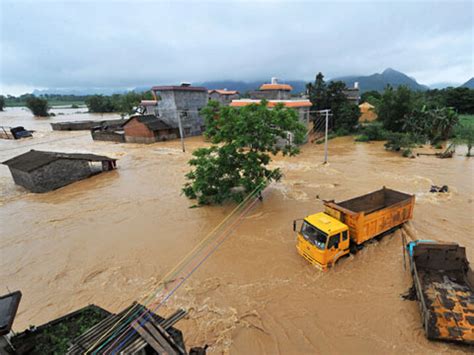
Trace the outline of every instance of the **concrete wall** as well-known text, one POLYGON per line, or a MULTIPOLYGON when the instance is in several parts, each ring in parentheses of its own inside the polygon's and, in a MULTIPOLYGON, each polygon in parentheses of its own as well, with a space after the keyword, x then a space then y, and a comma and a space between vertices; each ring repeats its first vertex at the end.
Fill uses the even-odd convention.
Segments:
POLYGON ((257 99, 276 100, 286 100, 291 98, 291 96, 290 91, 278 90, 258 90, 250 92, 250 98, 253 99, 257 99))
POLYGON ((117 142, 122 143, 120 142, 125 142, 125 138, 123 133, 118 133, 114 131, 104 130, 99 130, 95 131, 91 131, 91 135, 93 139, 93 140, 102 141, 108 141, 117 142))
POLYGON ((198 111, 207 105, 208 99, 208 95, 207 91, 168 90, 157 92, 157 94, 162 98, 158 102, 158 112, 160 118, 174 128, 179 126, 179 114, 181 117, 181 121, 183 128, 184 136, 189 136, 200 135, 204 129, 204 119, 199 115, 198 111))
POLYGON ((216 92, 214 92, 209 95, 209 100, 212 100, 217 101, 222 105, 228 106, 231 102, 232 100, 239 99, 239 95, 238 94, 228 95, 222 95, 216 92))
POLYGON ((37 169, 29 173, 10 168, 15 183, 22 186, 31 191, 40 193, 50 191, 88 177, 92 175, 92 172, 88 161, 84 160, 78 160, 60 159, 37 169))

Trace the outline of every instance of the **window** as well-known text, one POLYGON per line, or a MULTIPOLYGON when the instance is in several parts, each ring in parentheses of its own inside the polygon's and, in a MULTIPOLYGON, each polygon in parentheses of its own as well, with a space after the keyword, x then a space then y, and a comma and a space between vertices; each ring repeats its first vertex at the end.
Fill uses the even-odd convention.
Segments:
POLYGON ((345 230, 342 234, 342 240, 345 241, 347 240, 348 236, 348 232, 346 231, 345 230))
POLYGON ((322 250, 324 250, 326 245, 327 238, 327 234, 326 234, 310 224, 308 222, 304 221, 302 225, 301 232, 301 233, 304 237, 306 239, 316 246, 318 248, 322 250))
POLYGON ((337 248, 340 241, 340 234, 338 234, 331 237, 330 238, 328 244, 328 249, 335 247, 337 248))

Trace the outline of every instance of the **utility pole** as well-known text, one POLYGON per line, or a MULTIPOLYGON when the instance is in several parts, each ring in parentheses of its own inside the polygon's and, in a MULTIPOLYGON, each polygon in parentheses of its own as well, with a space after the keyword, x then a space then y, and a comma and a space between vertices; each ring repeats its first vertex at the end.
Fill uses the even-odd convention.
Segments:
POLYGON ((328 109, 324 110, 325 114, 325 139, 324 156, 324 164, 328 163, 328 127, 329 111, 328 109))
POLYGON ((178 112, 178 118, 179 130, 181 142, 182 147, 182 151, 185 152, 184 135, 181 120, 181 112, 178 112))

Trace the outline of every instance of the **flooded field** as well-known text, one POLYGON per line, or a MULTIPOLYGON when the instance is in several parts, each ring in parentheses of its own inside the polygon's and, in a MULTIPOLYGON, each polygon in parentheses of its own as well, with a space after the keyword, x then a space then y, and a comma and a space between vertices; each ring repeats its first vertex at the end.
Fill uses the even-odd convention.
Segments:
MULTIPOLYGON (((181 307, 189 310, 189 317, 177 325, 185 334, 187 346, 210 344, 211 353, 255 354, 362 353, 469 353, 472 349, 456 345, 426 341, 421 326, 417 302, 403 301, 400 296, 411 286, 411 277, 403 267, 401 232, 413 237, 453 241, 466 246, 469 259, 474 263, 474 160, 462 156, 464 150, 460 148, 454 158, 442 160, 427 156, 409 159, 384 151, 382 143, 356 143, 349 137, 330 140, 328 165, 322 165, 323 145, 304 145, 300 155, 292 158, 275 158, 274 165, 282 168, 284 176, 281 182, 272 184, 267 190, 266 195, 237 227, 229 238, 173 297, 168 304, 166 312, 181 307), (385 186, 416 195, 415 217, 408 227, 369 245, 358 254, 344 260, 327 273, 320 273, 296 253, 292 220, 322 210, 322 199, 344 200, 385 186), (451 191, 446 194, 429 194, 430 185, 448 185, 451 191)), ((15 185, 6 166, 0 166, 0 293, 20 289, 24 294, 13 329, 19 331, 31 324, 39 324, 93 302, 111 311, 118 311, 146 294, 185 255, 233 209, 232 205, 189 209, 193 203, 180 194, 192 149, 205 145, 201 137, 186 139, 187 153, 181 153, 179 141, 146 145, 93 142, 89 132, 52 132, 50 121, 89 119, 100 116, 68 110, 52 119, 35 119, 28 112, 19 108, 0 113, 0 125, 19 125, 36 130, 33 138, 16 141, 0 140, 0 161, 5 160, 32 149, 104 154, 118 159, 118 169, 45 194, 32 194, 15 185)))

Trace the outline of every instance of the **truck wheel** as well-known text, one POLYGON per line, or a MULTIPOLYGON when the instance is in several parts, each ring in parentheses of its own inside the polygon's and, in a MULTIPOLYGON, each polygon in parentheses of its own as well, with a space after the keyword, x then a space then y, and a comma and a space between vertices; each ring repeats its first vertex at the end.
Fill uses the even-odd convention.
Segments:
POLYGON ((359 250, 356 244, 354 243, 350 243, 349 250, 350 248, 350 253, 352 254, 356 254, 358 251, 359 250))

